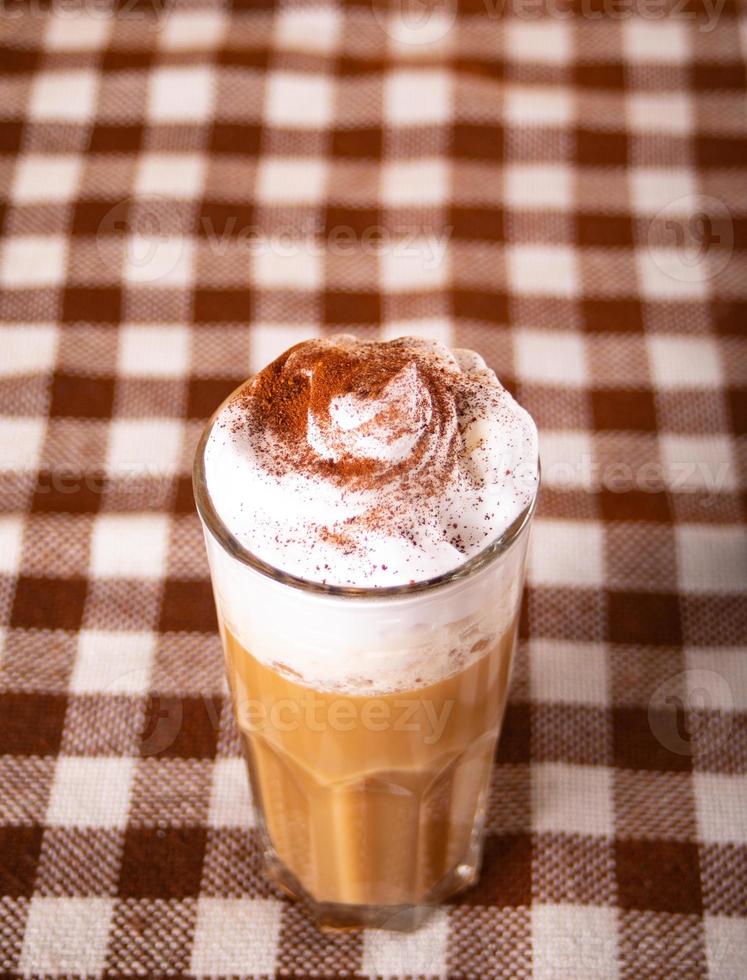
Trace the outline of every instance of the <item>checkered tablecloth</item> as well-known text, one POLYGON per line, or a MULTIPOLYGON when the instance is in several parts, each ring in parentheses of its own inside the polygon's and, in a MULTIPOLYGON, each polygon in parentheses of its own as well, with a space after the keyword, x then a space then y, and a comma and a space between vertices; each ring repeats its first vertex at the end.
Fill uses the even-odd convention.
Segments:
POLYGON ((3 976, 414 976, 462 978, 745 978, 747 971, 747 543, 743 523, 747 487, 747 119, 744 100, 747 18, 740 0, 659 4, 654 0, 470 0, 456 4, 180 2, 61 3, 28 1, 0 8, 0 971, 3 976), (243 766, 226 696, 209 583, 188 472, 205 418, 233 386, 292 342, 341 329, 372 337, 421 334, 480 350, 539 423, 544 471, 514 682, 491 792, 484 873, 478 887, 439 910, 425 929, 411 936, 371 932, 324 935, 263 879, 243 766))

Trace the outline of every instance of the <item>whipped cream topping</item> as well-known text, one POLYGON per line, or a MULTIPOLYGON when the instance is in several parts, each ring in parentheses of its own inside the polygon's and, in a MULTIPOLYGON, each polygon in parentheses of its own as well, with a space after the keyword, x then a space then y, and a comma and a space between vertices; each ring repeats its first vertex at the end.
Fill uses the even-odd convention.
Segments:
POLYGON ((537 431, 532 420, 504 388, 480 356, 470 350, 450 350, 438 342, 406 337, 384 343, 364 342, 348 335, 304 342, 287 351, 231 396, 214 421, 204 456, 207 487, 217 513, 238 541, 255 555, 276 568, 308 580, 335 585, 375 588, 423 581, 457 568, 499 537, 532 501, 538 481, 537 431))

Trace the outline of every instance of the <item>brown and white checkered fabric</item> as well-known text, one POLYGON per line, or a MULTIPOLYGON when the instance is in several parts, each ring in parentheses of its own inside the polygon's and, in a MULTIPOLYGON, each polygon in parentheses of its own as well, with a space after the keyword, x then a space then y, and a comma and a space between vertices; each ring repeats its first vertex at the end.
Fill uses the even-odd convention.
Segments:
POLYGON ((747 974, 747 396, 747 10, 740 0, 526 0, 405 3, 129 2, 18 3, 0 8, 0 970, 3 976, 332 976, 743 979, 747 974), (190 461, 203 420, 234 385, 293 341, 342 329, 374 337, 416 332, 481 350, 541 428, 545 488, 534 534, 517 669, 491 795, 485 868, 480 884, 411 936, 364 931, 325 937, 263 879, 243 768, 226 698, 208 578, 189 482, 190 461))

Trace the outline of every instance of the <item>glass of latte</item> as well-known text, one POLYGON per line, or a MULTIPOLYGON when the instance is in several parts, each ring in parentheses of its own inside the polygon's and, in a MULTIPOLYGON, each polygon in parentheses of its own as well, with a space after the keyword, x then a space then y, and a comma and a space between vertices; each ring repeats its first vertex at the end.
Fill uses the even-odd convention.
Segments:
POLYGON ((434 906, 472 884, 478 877, 492 762, 506 702, 521 597, 527 541, 539 483, 537 433, 533 422, 476 353, 412 337, 379 343, 338 336, 296 345, 235 391, 214 415, 201 438, 195 461, 194 488, 204 532, 235 716, 243 744, 268 874, 282 887, 308 904, 320 925, 412 928, 434 906))

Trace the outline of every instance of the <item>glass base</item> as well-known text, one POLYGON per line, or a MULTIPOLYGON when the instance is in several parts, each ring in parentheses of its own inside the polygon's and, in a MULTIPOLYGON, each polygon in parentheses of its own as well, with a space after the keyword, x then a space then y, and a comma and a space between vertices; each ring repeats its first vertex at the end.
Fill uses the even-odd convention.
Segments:
POLYGON ((471 887, 477 882, 480 872, 480 855, 475 855, 475 863, 461 863, 439 882, 424 899, 422 903, 398 905, 360 905, 320 902, 313 898, 280 860, 265 838, 264 857, 264 870, 270 880, 290 897, 302 904, 321 931, 333 931, 374 928, 398 932, 412 932, 424 924, 436 908, 445 901, 471 887))

